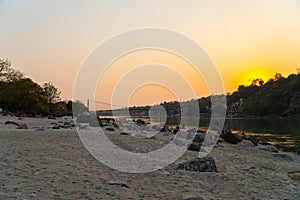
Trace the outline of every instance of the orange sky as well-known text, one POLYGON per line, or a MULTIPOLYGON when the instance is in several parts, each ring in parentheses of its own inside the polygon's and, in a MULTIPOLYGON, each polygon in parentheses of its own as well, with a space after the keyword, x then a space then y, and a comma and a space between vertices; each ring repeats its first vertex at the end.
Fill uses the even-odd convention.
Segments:
MULTIPOLYGON (((0 23, 1 27, 0 46, 0 58, 10 59, 16 69, 20 70, 39 83, 51 82, 61 90, 63 99, 72 99, 74 81, 82 63, 97 46, 114 35, 130 30, 143 27, 154 27, 170 29, 176 31, 189 37, 203 47, 218 69, 224 83, 225 91, 231 92, 237 89, 239 84, 249 84, 248 80, 252 78, 262 78, 266 80, 278 72, 286 76, 292 73, 296 73, 296 68, 300 67, 300 19, 300 0, 255 0, 247 1, 231 0, 227 1, 217 0, 204 1, 192 0, 187 2, 176 0, 154 1, 93 1, 87 2, 82 0, 70 1, 49 0, 44 1, 30 0, 26 1, 10 0, 1 0, 0 5, 0 23)), ((204 83, 203 78, 198 76, 184 61, 167 53, 144 51, 128 55, 116 61, 111 67, 112 73, 101 79, 105 81, 104 91, 96 90, 96 98, 105 101, 109 101, 109 93, 116 79, 128 70, 143 64, 158 63, 168 66, 168 69, 185 69, 180 72, 191 84, 197 96, 208 95, 207 87, 204 83)), ((155 85, 140 87, 135 91, 131 91, 132 96, 126 101, 132 104, 146 104, 155 103, 162 100, 171 100, 176 96, 166 87, 155 85)), ((181 84, 177 83, 179 90, 181 84)))

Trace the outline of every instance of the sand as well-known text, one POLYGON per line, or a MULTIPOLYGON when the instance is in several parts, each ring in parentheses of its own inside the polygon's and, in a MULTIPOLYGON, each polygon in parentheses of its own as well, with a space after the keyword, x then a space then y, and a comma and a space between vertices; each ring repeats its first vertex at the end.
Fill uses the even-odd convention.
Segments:
MULTIPOLYGON (((51 129, 50 122, 61 121, 66 119, 51 120, 42 118, 26 118, 19 120, 15 117, 0 116, 0 199, 186 199, 190 198, 199 199, 300 199, 300 182, 289 177, 289 172, 300 171, 300 156, 292 153, 283 153, 290 156, 294 161, 289 161, 279 157, 274 157, 274 153, 261 150, 257 147, 249 147, 238 144, 237 145, 222 143, 212 150, 208 155, 214 158, 219 172, 194 172, 179 170, 175 170, 177 164, 190 160, 198 156, 198 152, 188 151, 174 163, 160 170, 148 173, 135 174, 122 172, 109 168, 90 155, 81 142, 75 129, 63 129, 55 130, 51 129), (6 119, 28 124, 29 129, 19 130, 13 125, 4 125, 6 119), (37 131, 36 127, 44 127, 44 131, 37 131)), ((120 135, 120 130, 106 133, 112 142, 125 149, 137 152, 145 152, 162 147, 165 141, 173 136, 165 134, 158 134, 155 139, 134 138, 126 135, 120 135)))

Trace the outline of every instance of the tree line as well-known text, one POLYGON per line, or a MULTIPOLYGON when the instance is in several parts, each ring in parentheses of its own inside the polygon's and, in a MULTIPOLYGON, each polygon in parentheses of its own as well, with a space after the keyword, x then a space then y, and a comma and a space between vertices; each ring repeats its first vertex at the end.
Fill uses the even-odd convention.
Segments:
MULTIPOLYGON (((276 73, 273 78, 271 78, 266 82, 261 78, 253 79, 249 85, 240 85, 235 92, 226 94, 227 104, 227 117, 249 118, 256 117, 273 117, 278 118, 282 117, 289 118, 296 118, 300 117, 300 73, 296 74, 290 74, 287 78, 283 77, 280 73, 276 73)), ((211 100, 212 96, 209 96, 180 103, 182 107, 196 104, 189 104, 190 101, 197 101, 199 107, 200 115, 205 118, 210 118, 211 114, 211 100)), ((195 115, 195 109, 192 107, 188 109, 188 113, 181 113, 180 107, 179 102, 174 101, 172 102, 164 102, 159 105, 164 107, 168 116, 172 116, 180 114, 191 116, 195 115)), ((145 106, 141 107, 134 107, 128 108, 132 115, 137 116, 144 116, 148 114, 149 106, 145 106)), ((212 95, 216 98, 222 95, 212 95)))
POLYGON ((0 59, 0 108, 5 112, 19 115, 36 116, 34 115, 49 116, 55 116, 72 115, 72 106, 75 104, 76 107, 81 107, 82 109, 86 109, 84 105, 79 102, 65 101, 61 101, 60 97, 61 93, 53 84, 49 82, 42 85, 40 85, 24 75, 23 73, 12 68, 10 60, 4 59, 0 59))
POLYGON ((260 79, 254 79, 249 86, 240 85, 237 91, 227 96, 227 102, 228 106, 231 106, 238 101, 242 101, 239 110, 243 116, 266 117, 300 117, 300 74, 290 74, 287 78, 283 77, 280 73, 276 73, 274 77, 270 79, 265 83, 260 79))
MULTIPOLYGON (((260 78, 253 79, 250 85, 239 85, 238 90, 230 94, 226 94, 227 104, 227 117, 300 117, 300 73, 290 75, 286 78, 279 73, 276 73, 273 78, 269 79, 266 83, 260 78)), ((88 109, 80 102, 62 101, 60 97, 61 92, 50 82, 39 85, 19 71, 13 69, 9 60, 0 59, 0 107, 3 111, 21 115, 47 115, 55 116, 72 115, 72 108, 75 108, 76 112, 82 113, 88 109)), ((201 117, 209 117, 211 113, 211 96, 190 100, 198 102, 201 117)), ((159 104, 165 108, 168 116, 180 115, 181 113, 179 102, 174 101, 172 102, 164 102, 159 104)), ((135 116, 144 116, 149 114, 150 105, 142 107, 133 107, 129 108, 130 112, 135 116)), ((193 116, 195 110, 190 108, 186 114, 193 116)), ((188 102, 181 102, 181 106, 189 106, 188 102)))

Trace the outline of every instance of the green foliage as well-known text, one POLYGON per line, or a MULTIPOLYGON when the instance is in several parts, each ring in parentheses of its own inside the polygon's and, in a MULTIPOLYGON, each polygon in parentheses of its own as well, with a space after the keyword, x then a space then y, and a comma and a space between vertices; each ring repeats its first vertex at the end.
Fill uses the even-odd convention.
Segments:
POLYGON ((300 75, 291 74, 287 79, 283 77, 278 73, 271 79, 265 84, 255 90, 255 92, 251 91, 251 88, 254 87, 253 85, 248 87, 240 86, 245 88, 243 92, 239 91, 236 95, 242 96, 242 94, 250 94, 243 96, 247 96, 242 106, 245 114, 260 117, 274 116, 275 117, 292 117, 299 116, 300 112, 300 75))
POLYGON ((44 83, 43 86, 43 93, 46 98, 48 101, 48 103, 53 104, 58 103, 56 102, 60 101, 60 95, 61 93, 52 83, 48 82, 49 83, 44 83))
POLYGON ((8 82, 0 82, 0 103, 3 108, 11 112, 18 113, 23 113, 35 115, 37 114, 41 114, 45 115, 49 113, 49 109, 48 105, 47 100, 43 95, 43 89, 36 83, 34 83, 31 79, 27 78, 8 82))
POLYGON ((43 84, 43 87, 29 79, 24 77, 23 73, 13 69, 9 60, 0 59, 0 106, 4 111, 8 111, 13 113, 35 115, 47 115, 58 110, 68 110, 65 108, 61 108, 67 106, 59 106, 55 104, 59 99, 60 92, 55 86, 50 83, 43 84))

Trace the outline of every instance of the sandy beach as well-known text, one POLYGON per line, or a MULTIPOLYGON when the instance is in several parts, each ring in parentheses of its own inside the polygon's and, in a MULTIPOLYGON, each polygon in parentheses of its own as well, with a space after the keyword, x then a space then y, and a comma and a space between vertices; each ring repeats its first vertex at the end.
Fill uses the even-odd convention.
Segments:
MULTIPOLYGON (((197 157, 198 152, 188 151, 174 163, 160 170, 148 173, 135 174, 122 172, 109 168, 90 155, 80 140, 75 128, 53 130, 51 123, 66 120, 62 119, 24 118, 20 119, 16 117, 0 116, 0 199, 300 199, 300 182, 289 177, 289 172, 300 171, 300 156, 292 153, 281 152, 275 153, 261 150, 257 147, 245 146, 241 144, 234 145, 223 142, 218 145, 208 154, 214 158, 219 172, 194 172, 175 169, 179 163, 191 160, 197 157), (15 125, 9 125, 3 124, 8 120, 27 124, 28 129, 16 129, 15 125), (287 154, 293 161, 280 157, 275 157, 274 154, 287 154)), ((163 146, 166 139, 170 139, 171 135, 159 134, 153 139, 136 138, 126 135, 121 135, 119 129, 105 133, 110 140, 121 148, 133 151, 146 152, 163 146)))

